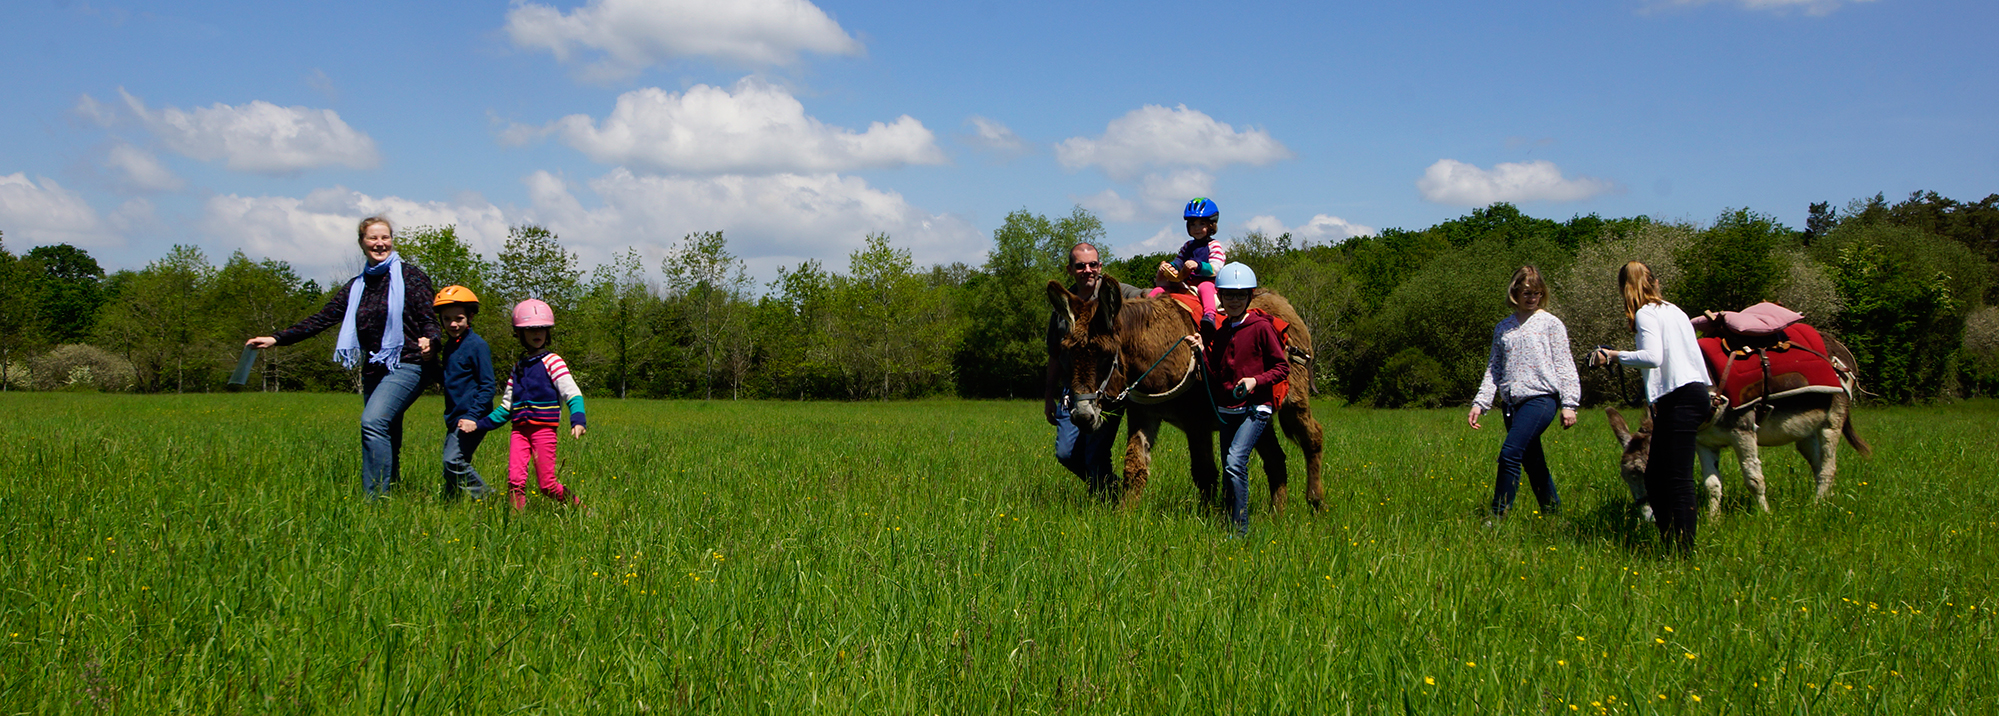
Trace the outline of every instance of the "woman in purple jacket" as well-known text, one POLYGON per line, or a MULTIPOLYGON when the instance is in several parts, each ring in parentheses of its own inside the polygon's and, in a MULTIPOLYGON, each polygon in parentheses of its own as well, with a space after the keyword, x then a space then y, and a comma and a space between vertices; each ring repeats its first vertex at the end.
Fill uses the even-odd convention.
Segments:
POLYGON ((394 250, 393 228, 385 217, 377 216, 361 220, 356 233, 368 263, 362 273, 332 295, 322 310, 273 335, 250 338, 245 346, 261 349, 298 343, 337 325, 340 329, 333 357, 351 369, 360 367, 364 407, 361 419, 363 488, 370 500, 389 492, 398 474, 403 415, 419 394, 424 382, 422 363, 440 339, 439 327, 432 305, 435 292, 427 274, 401 260, 394 250))

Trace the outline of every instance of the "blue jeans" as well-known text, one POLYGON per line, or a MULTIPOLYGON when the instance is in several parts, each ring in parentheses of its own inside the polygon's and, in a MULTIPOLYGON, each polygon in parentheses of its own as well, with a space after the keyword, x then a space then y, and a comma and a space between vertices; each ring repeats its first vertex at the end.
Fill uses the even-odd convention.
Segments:
POLYGON ((443 481, 442 497, 448 500, 454 500, 463 495, 476 500, 486 497, 488 488, 472 463, 473 456, 483 440, 485 432, 462 433, 457 428, 457 419, 447 419, 446 434, 442 447, 443 481))
POLYGON ((1059 462, 1093 489, 1103 489, 1107 487, 1113 474, 1111 459, 1121 416, 1105 414, 1103 426, 1087 434, 1072 423, 1067 395, 1056 405, 1057 429, 1055 456, 1059 462))
POLYGON ((414 403, 424 385, 422 365, 414 363, 403 363, 392 372, 371 365, 362 371, 364 407, 361 417, 362 459, 362 481, 365 493, 371 499, 386 493, 392 488, 399 471, 399 459, 403 433, 403 413, 414 403))
POLYGON ((1224 475, 1230 498, 1231 516, 1237 536, 1247 535, 1247 472, 1250 456, 1269 427, 1271 413, 1258 408, 1251 408, 1242 414, 1222 413, 1221 442, 1226 448, 1224 475))
POLYGON ((1560 510, 1560 500, 1545 459, 1541 437, 1561 409, 1555 395, 1541 395, 1502 408, 1507 434, 1498 457, 1498 467, 1491 510, 1496 515, 1505 515, 1511 508, 1516 498, 1521 470, 1525 469, 1542 512, 1551 514, 1560 510))

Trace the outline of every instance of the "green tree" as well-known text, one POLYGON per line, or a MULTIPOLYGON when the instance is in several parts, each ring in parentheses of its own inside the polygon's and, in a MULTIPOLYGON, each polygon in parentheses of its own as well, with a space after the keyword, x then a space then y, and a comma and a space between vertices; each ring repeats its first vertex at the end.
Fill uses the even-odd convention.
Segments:
MULTIPOLYGON (((322 303, 316 293, 301 291, 304 283, 288 263, 274 260, 252 261, 238 250, 207 280, 205 313, 212 331, 212 344, 218 353, 214 359, 226 364, 238 354, 243 339, 251 336, 270 335, 319 308, 322 303)), ((276 392, 288 379, 298 380, 297 372, 330 373, 330 361, 297 348, 265 351, 260 358, 259 389, 276 392)))
POLYGON ((835 300, 833 277, 815 260, 806 260, 794 269, 780 268, 778 278, 770 283, 756 305, 752 326, 764 353, 758 374, 752 379, 760 383, 761 393, 775 397, 796 397, 800 399, 831 395, 837 388, 835 372, 828 364, 823 353, 821 333, 835 300))
POLYGON ((1945 396, 1953 370, 1951 365, 1963 343, 1964 321, 1992 280, 1973 250, 1949 239, 1910 228, 1879 224, 1842 225, 1814 250, 1835 253, 1832 263, 1834 283, 1844 304, 1840 336, 1859 361, 1863 388, 1887 401, 1904 403, 1945 396))
POLYGON ((922 275, 914 273, 910 251, 893 247, 887 234, 870 234, 863 249, 851 253, 849 274, 835 279, 834 292, 838 297, 825 325, 823 350, 841 375, 850 399, 911 397, 947 387, 960 332, 943 289, 929 286, 922 275))
POLYGON ((426 225, 407 228, 400 232, 397 241, 398 254, 424 271, 437 289, 452 285, 462 285, 481 295, 488 289, 494 266, 457 235, 455 224, 439 227, 426 225))
POLYGON ((97 313, 104 301, 103 288, 105 272, 94 258, 85 250, 66 244, 35 247, 25 255, 39 264, 40 272, 36 278, 37 312, 48 341, 61 344, 80 343, 91 335, 97 313))
POLYGON ((202 385, 200 379, 215 367, 217 351, 212 325, 206 314, 208 283, 215 271, 199 248, 187 245, 174 245, 167 256, 148 264, 144 269, 116 279, 119 285, 116 299, 110 303, 98 327, 99 341, 123 352, 123 356, 135 367, 140 388, 151 393, 171 389, 179 393, 202 385))
MULTIPOLYGON (((1114 258, 1103 242, 1105 233, 1100 219, 1076 206, 1068 216, 1052 219, 1023 210, 1010 213, 1002 226, 994 231, 993 245, 980 272, 965 280, 958 309, 966 320, 965 339, 955 358, 958 391, 969 397, 1025 397, 1041 395, 1047 357, 1045 338, 1049 313, 1044 286, 1050 280, 1067 280, 1064 270, 1071 246, 1085 241, 1098 247, 1100 259, 1109 264, 1114 258)), ((1152 282, 1149 270, 1143 278, 1145 286, 1152 282)))
POLYGON ((1794 233, 1770 217, 1742 208, 1724 212, 1686 248, 1678 258, 1683 273, 1678 286, 1667 294, 1668 300, 1696 315, 1705 311, 1735 311, 1775 297, 1778 289, 1788 276, 1788 269, 1778 252, 1800 245, 1794 233))
POLYGON ((636 248, 629 248, 624 252, 615 254, 610 262, 596 267, 580 309, 590 330, 592 344, 603 357, 606 385, 621 398, 626 397, 638 368, 638 353, 654 337, 651 316, 657 302, 642 259, 636 248))
POLYGON ((532 225, 512 226, 505 244, 499 255, 491 286, 501 299, 499 304, 485 308, 503 308, 529 298, 545 301, 560 314, 573 309, 580 294, 581 274, 577 254, 566 251, 557 235, 543 227, 532 225))
MULTIPOLYGON (((679 306, 692 330, 693 350, 700 356, 702 369, 699 380, 704 399, 712 399, 718 365, 747 339, 747 324, 733 316, 737 307, 745 300, 751 283, 744 263, 729 253, 723 231, 688 233, 662 262, 662 273, 666 276, 665 292, 668 298, 679 306)), ((732 387, 739 387, 739 382, 731 380, 732 387)))
POLYGON ((6 300, 0 300, 0 391, 8 390, 21 376, 15 375, 15 363, 24 357, 27 350, 41 343, 41 322, 36 310, 37 275, 40 267, 31 257, 17 257, 7 250, 4 244, 4 234, 0 234, 0 295, 7 296, 6 300))

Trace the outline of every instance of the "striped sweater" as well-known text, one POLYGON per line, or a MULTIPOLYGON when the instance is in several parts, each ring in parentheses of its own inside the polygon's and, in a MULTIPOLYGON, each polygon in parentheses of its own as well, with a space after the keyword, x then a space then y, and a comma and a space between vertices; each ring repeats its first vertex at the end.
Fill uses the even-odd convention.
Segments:
POLYGON ((570 424, 576 426, 586 426, 585 403, 581 392, 562 358, 550 351, 522 357, 513 367, 504 390, 491 413, 478 422, 483 430, 496 429, 510 420, 518 427, 559 426, 562 407, 566 405, 570 413, 570 424))
MULTIPOLYGON (((1226 250, 1219 240, 1211 239, 1191 239, 1186 241, 1176 254, 1177 261, 1195 261, 1197 265, 1190 275, 1183 278, 1189 284, 1213 281, 1219 270, 1227 261, 1226 250)), ((1184 264, 1176 264, 1176 269, 1184 266, 1184 264)))

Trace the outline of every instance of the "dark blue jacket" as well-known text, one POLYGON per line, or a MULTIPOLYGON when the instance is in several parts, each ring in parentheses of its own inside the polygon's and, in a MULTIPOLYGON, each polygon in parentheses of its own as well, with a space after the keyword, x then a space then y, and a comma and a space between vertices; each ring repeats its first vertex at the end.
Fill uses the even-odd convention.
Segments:
POLYGON ((477 420, 491 411, 496 387, 491 356, 488 344, 469 328, 463 339, 453 344, 448 339, 442 354, 442 374, 441 379, 445 400, 445 418, 448 424, 454 424, 460 418, 477 420))

